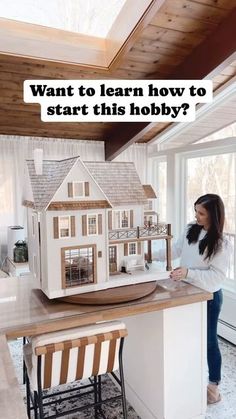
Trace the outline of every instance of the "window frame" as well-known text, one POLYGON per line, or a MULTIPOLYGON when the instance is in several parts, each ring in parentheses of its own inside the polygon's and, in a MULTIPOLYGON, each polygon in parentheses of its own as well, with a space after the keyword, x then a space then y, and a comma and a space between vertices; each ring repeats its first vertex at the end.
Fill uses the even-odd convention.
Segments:
MULTIPOLYGON (((152 170, 149 175, 150 181, 158 191, 157 162, 160 161, 167 161, 167 217, 166 222, 171 223, 172 228, 172 232, 174 239, 179 237, 185 226, 186 214, 186 210, 183 211, 183 202, 185 202, 186 196, 186 158, 202 157, 211 155, 236 153, 236 141, 235 137, 230 137, 219 140, 211 141, 204 143, 189 144, 185 146, 169 148, 168 149, 158 150, 158 145, 156 151, 151 148, 148 156, 152 170)), ((236 278, 234 286, 226 283, 223 287, 224 293, 227 296, 236 300, 236 278)), ((234 269, 236 273, 236 248, 233 256, 234 264, 234 269)))
MULTIPOLYGON (((217 140, 217 145, 212 147, 212 142, 206 143, 208 147, 203 143, 199 144, 203 146, 200 148, 199 146, 191 150, 193 146, 187 150, 181 153, 180 151, 177 156, 180 169, 179 172, 179 196, 178 209, 181 202, 186 202, 187 198, 187 163, 188 159, 195 158, 202 158, 210 156, 214 156, 218 155, 234 153, 236 159, 236 144, 228 144, 230 145, 221 144, 221 140, 217 140)), ((233 262, 234 275, 235 279, 233 281, 227 277, 222 288, 232 297, 236 299, 236 231, 234 232, 235 236, 234 251, 232 256, 233 262)), ((179 225, 184 226, 187 222, 187 210, 185 205, 180 212, 182 214, 179 225)), ((235 192, 235 210, 236 208, 236 190, 235 192)))
POLYGON ((121 210, 114 210, 112 216, 113 214, 112 225, 115 226, 116 222, 116 214, 120 213, 119 214, 119 225, 118 227, 114 227, 114 229, 125 229, 130 228, 130 209, 125 209, 121 210), (127 212, 128 214, 128 226, 123 227, 122 224, 122 213, 124 213, 127 212))
POLYGON ((71 238, 71 217, 70 215, 66 216, 68 215, 60 215, 62 216, 58 216, 58 235, 59 239, 64 239, 71 238), (68 218, 69 222, 69 231, 68 236, 62 236, 61 233, 61 225, 60 227, 61 219, 63 218, 68 218))
MULTIPOLYGON (((93 285, 97 283, 97 248, 96 244, 86 244, 88 245, 84 245, 65 247, 61 248, 61 271, 62 285, 62 289, 69 289, 77 287, 81 287, 93 285), (76 252, 78 249, 78 257, 80 257, 80 251, 84 249, 92 249, 92 269, 93 281, 91 282, 80 283, 76 283, 72 285, 67 285, 66 276, 66 251, 71 251, 75 250, 76 252)), ((73 259, 71 255, 70 259, 73 259)))
POLYGON ((129 242, 128 245, 128 254, 129 256, 133 255, 137 255, 138 254, 137 251, 137 243, 135 242, 129 242), (135 253, 131 253, 130 250, 130 246, 134 246, 135 248, 135 253))
POLYGON ((85 197, 85 182, 83 181, 73 181, 72 184, 72 193, 74 198, 81 198, 85 197), (75 186, 78 184, 82 184, 83 193, 80 195, 76 195, 75 192, 75 186))
POLYGON ((97 236, 98 234, 98 214, 87 214, 87 236, 97 236), (89 224, 89 219, 91 218, 95 218, 96 222, 95 224, 96 228, 96 233, 89 233, 89 229, 90 225, 89 224))
MULTIPOLYGON (((148 157, 151 161, 150 167, 152 168, 152 172, 150 173, 149 178, 150 178, 149 183, 153 185, 155 191, 160 191, 160 174, 159 167, 160 169, 160 164, 166 164, 166 189, 163 195, 163 196, 165 203, 166 209, 164 206, 165 210, 165 215, 161 221, 164 222, 167 220, 168 216, 168 207, 167 203, 168 197, 168 161, 167 155, 166 151, 163 155, 152 157, 148 157)), ((159 216, 161 219, 160 215, 164 212, 164 208, 162 211, 161 206, 162 204, 163 206, 162 198, 162 194, 161 196, 159 192, 158 195, 158 199, 152 199, 152 210, 156 212, 159 216)))

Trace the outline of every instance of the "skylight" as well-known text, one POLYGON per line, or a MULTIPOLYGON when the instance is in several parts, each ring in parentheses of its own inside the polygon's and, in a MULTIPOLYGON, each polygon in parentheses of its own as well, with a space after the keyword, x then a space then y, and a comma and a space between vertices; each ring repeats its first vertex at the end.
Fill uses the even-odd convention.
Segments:
POLYGON ((0 0, 0 17, 48 27, 98 37, 105 38, 126 1, 127 0, 39 0, 11 0, 0 0))

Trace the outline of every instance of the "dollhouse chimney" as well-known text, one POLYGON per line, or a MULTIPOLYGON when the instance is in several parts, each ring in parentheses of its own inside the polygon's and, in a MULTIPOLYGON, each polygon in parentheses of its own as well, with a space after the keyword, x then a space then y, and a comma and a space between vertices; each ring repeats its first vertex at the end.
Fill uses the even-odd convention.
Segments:
POLYGON ((43 149, 34 149, 33 153, 34 159, 34 161, 35 171, 37 175, 42 175, 43 167, 43 149))

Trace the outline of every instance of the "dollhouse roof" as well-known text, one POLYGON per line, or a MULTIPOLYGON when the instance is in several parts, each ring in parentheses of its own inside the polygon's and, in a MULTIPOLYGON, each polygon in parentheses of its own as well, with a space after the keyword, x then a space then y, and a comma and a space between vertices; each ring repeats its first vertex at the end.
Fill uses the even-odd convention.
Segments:
POLYGON ((83 162, 112 205, 113 206, 117 206, 131 204, 146 204, 147 200, 145 193, 134 165, 132 162, 83 162))
POLYGON ((147 199, 152 199, 157 198, 156 194, 154 190, 150 184, 146 184, 148 185, 143 185, 143 188, 147 199))
MULTIPOLYGON (((144 190, 137 173, 134 164, 129 162, 83 162, 86 168, 107 198, 112 206, 116 206, 132 204, 147 204, 147 199, 144 190)), ((47 208, 56 192, 73 166, 79 158, 75 157, 62 160, 43 160, 43 168, 42 175, 37 175, 35 171, 34 160, 27 160, 27 163, 34 200, 33 205, 36 210, 41 211, 47 208)))
POLYGON ((43 170, 42 175, 37 175, 35 171, 34 160, 27 160, 27 164, 31 183, 34 200, 34 208, 39 211, 45 209, 48 205, 56 192, 75 163, 79 157, 74 157, 69 159, 59 160, 43 160, 43 170))

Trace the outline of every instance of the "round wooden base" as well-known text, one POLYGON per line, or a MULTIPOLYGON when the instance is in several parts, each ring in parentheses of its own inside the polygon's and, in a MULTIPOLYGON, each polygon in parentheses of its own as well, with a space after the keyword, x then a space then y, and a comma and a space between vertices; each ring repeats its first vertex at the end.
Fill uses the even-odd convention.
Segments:
POLYGON ((156 289, 157 281, 149 282, 124 286, 86 293, 78 294, 70 296, 58 298, 57 300, 70 303, 77 304, 99 305, 112 304, 126 302, 139 299, 150 294, 156 289))

